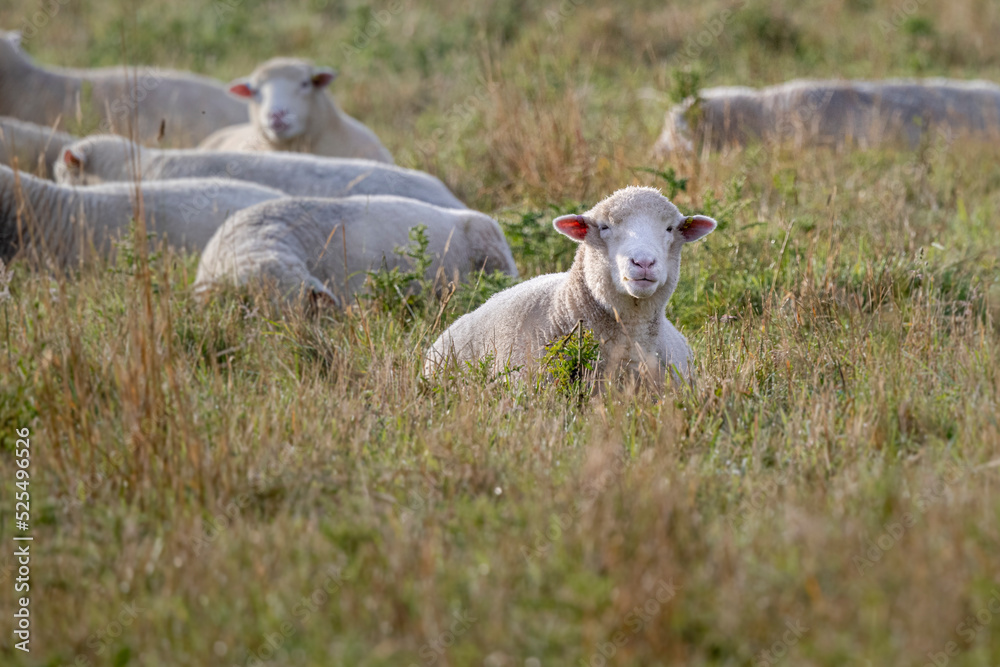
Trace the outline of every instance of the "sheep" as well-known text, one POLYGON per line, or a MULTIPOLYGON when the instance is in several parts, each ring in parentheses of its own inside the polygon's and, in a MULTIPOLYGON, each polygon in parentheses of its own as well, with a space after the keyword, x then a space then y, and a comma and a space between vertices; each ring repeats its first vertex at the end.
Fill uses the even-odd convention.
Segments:
POLYGON ((342 306, 350 303, 350 296, 362 290, 369 269, 405 267, 408 260, 395 251, 409 243, 408 231, 416 225, 425 225, 433 262, 428 274, 438 281, 459 280, 472 271, 500 271, 515 277, 518 270, 498 223, 487 215, 473 211, 443 208, 398 196, 353 196, 339 199, 295 198, 262 204, 239 211, 227 220, 205 248, 197 272, 194 292, 205 300, 219 285, 247 285, 275 289, 276 302, 294 305, 303 295, 342 306))
POLYGON ((56 165, 56 181, 81 185, 112 181, 132 180, 138 172, 144 180, 221 176, 255 182, 282 190, 291 196, 339 197, 360 194, 394 194, 449 208, 466 208, 440 180, 426 173, 368 160, 329 158, 298 154, 268 153, 211 152, 196 150, 164 150, 141 148, 123 138, 111 136, 97 136, 84 139, 67 147, 62 161, 56 165))
POLYGON ((231 96, 221 84, 208 78, 188 73, 147 67, 91 69, 46 69, 35 64, 19 47, 19 33, 0 33, 0 114, 64 130, 72 119, 87 125, 90 113, 96 115, 102 131, 130 135, 145 143, 164 140, 167 145, 194 146, 214 131, 226 126, 246 122, 248 106, 241 100, 231 96))
MULTIPOLYGON (((78 189, 36 178, 0 165, 0 259, 7 261, 24 247, 36 247, 51 255, 57 265, 66 268, 90 259, 91 246, 101 256, 110 257, 113 238, 127 231, 136 211, 139 193, 134 183, 116 183, 78 189)), ((148 230, 172 245, 193 252, 200 252, 229 215, 242 208, 285 196, 281 191, 239 181, 188 179, 141 184, 142 209, 148 230)))
POLYGON ((661 384, 667 368, 674 368, 674 377, 690 378, 691 351, 683 335, 665 318, 665 307, 679 280, 681 246, 699 239, 716 229, 716 221, 703 215, 684 216, 667 198, 654 188, 630 186, 613 193, 583 215, 562 215, 553 221, 555 229, 580 244, 569 272, 539 276, 495 294, 476 310, 459 318, 439 336, 425 354, 423 373, 428 378, 455 362, 467 362, 491 357, 494 372, 513 370, 520 374, 545 353, 545 347, 570 333, 580 323, 599 340, 600 358, 599 375, 626 371, 661 384))
POLYGON ((960 81, 945 79, 921 80, 839 81, 796 80, 759 90, 743 87, 727 87, 707 89, 669 110, 663 130, 654 149, 658 157, 665 158, 678 151, 690 151, 703 145, 713 150, 760 141, 793 143, 799 146, 826 146, 836 148, 848 146, 871 147, 885 143, 917 148, 932 129, 948 141, 960 136, 995 139, 1000 133, 1000 86, 984 81, 960 81))
POLYGON ((0 117, 0 164, 12 166, 16 158, 19 168, 29 170, 48 179, 53 176, 54 165, 62 156, 64 146, 78 139, 74 136, 45 127, 7 117, 0 117))
POLYGON ((198 148, 221 151, 292 151, 334 157, 357 158, 393 163, 392 156, 368 127, 341 111, 326 89, 336 76, 336 72, 327 68, 318 68, 303 60, 287 58, 275 58, 259 66, 249 77, 233 81, 229 89, 231 93, 248 101, 251 122, 221 129, 203 141, 198 148))

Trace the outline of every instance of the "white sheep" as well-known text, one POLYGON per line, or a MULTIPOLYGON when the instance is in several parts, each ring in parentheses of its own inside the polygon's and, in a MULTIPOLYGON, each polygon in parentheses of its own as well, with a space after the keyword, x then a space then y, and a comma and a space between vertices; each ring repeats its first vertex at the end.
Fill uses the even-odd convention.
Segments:
POLYGON ((0 117, 0 164, 13 166, 16 158, 18 168, 49 178, 53 177, 55 164, 62 156, 64 146, 78 139, 74 136, 53 129, 6 117, 0 117))
POLYGON ((467 362, 491 356, 494 371, 525 366, 543 355, 546 347, 570 333, 580 322, 600 341, 601 374, 626 369, 661 383, 666 368, 673 367, 682 377, 690 377, 691 350, 682 334, 665 318, 665 307, 679 280, 681 247, 715 230, 716 221, 703 215, 685 216, 656 189, 630 186, 613 193, 583 215, 564 215, 553 220, 556 229, 580 244, 569 272, 539 276, 494 295, 478 309, 457 319, 425 353, 424 374, 430 376, 451 362, 467 362))
POLYGON ((101 256, 110 257, 113 239, 125 233, 136 213, 140 190, 143 215, 148 231, 172 246, 199 253, 230 214, 242 208, 285 196, 281 191, 240 181, 192 179, 144 183, 139 191, 132 183, 115 183, 84 188, 60 185, 0 166, 0 258, 6 261, 21 249, 36 247, 53 258, 58 266, 67 267, 84 263, 91 257, 91 247, 101 256))
POLYGON ((355 196, 338 199, 294 198, 261 204, 236 213, 219 230, 206 247, 199 265, 194 292, 205 297, 217 286, 229 284, 276 288, 276 295, 292 302, 304 295, 324 297, 337 304, 347 305, 352 295, 363 289, 367 270, 398 267, 407 270, 409 260, 395 251, 410 244, 409 230, 418 225, 427 225, 428 251, 434 260, 428 275, 440 281, 460 280, 472 271, 498 271, 517 276, 516 265, 498 223, 487 215, 470 210, 446 209, 410 199, 393 196, 355 196))
POLYGON ((918 147, 931 131, 948 141, 959 137, 995 140, 1000 136, 1000 86, 986 81, 961 81, 946 79, 921 80, 843 81, 796 80, 758 90, 745 87, 726 87, 706 89, 668 111, 664 128, 654 150, 660 158, 705 146, 715 150, 757 142, 788 142, 798 146, 871 147, 883 144, 900 144, 913 148, 918 147))
POLYGON ((231 93, 248 101, 251 122, 221 129, 203 141, 198 148, 221 151, 290 151, 333 157, 358 158, 393 163, 392 156, 370 129, 341 110, 326 90, 337 74, 332 69, 316 67, 303 59, 275 58, 261 65, 249 77, 233 81, 229 89, 231 93))
POLYGON ((219 82, 194 74, 148 67, 120 67, 97 69, 46 69, 35 64, 19 47, 19 33, 0 33, 0 114, 64 130, 69 122, 93 120, 88 116, 94 113, 101 131, 133 136, 145 143, 157 141, 176 146, 195 146, 211 133, 223 127, 245 122, 247 118, 247 105, 241 100, 231 96, 219 82))
POLYGON ((267 153, 213 152, 197 150, 163 150, 140 147, 124 138, 112 136, 94 136, 67 146, 63 161, 56 164, 56 181, 86 186, 109 181, 128 181, 140 174, 143 180, 182 178, 226 177, 255 182, 279 189, 293 196, 337 197, 365 194, 394 194, 449 208, 466 208, 440 180, 426 173, 374 161, 283 153, 267 153))

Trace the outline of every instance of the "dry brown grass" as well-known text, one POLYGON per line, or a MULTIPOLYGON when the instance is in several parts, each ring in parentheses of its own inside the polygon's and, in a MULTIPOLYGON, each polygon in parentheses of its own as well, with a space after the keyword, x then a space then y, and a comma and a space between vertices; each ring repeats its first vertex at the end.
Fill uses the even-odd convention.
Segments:
MULTIPOLYGON (((1000 174, 991 145, 913 154, 749 150, 670 164, 688 182, 677 203, 719 217, 724 227, 687 252, 669 315, 690 338, 699 360, 698 386, 651 397, 616 388, 579 406, 551 388, 486 383, 476 370, 441 386, 419 379, 420 353, 440 328, 474 303, 465 291, 455 296, 435 329, 438 301, 418 302, 411 317, 364 298, 348 314, 280 317, 240 294, 201 307, 189 293, 195 259, 140 253, 66 277, 19 262, 0 316, 0 478, 11 488, 13 428, 32 428, 32 654, 0 646, 0 660, 10 664, 275 665, 544 664, 760 664, 796 622, 806 629, 774 664, 924 664, 956 643, 948 665, 989 665, 1000 652, 997 612, 968 638, 1000 582, 1000 464, 996 212, 1000 204, 1000 174), (456 612, 475 619, 452 632, 456 612)), ((569 246, 533 228, 536 211, 584 206, 627 182, 667 184, 662 178, 632 169, 649 163, 678 48, 723 6, 610 8, 580 6, 553 29, 542 9, 495 1, 470 10, 408 6, 344 70, 342 101, 379 131, 405 163, 438 172, 475 206, 499 214, 510 235, 537 233, 516 255, 525 278, 564 264, 569 246)), ((753 3, 750 18, 735 16, 718 39, 708 83, 769 83, 799 75, 945 73, 997 76, 996 9, 985 0, 920 8, 935 29, 931 37, 880 36, 877 21, 893 8, 846 2, 794 6, 753 3), (776 37, 776 46, 750 37, 751 30, 776 37)), ((127 25, 139 51, 158 61, 234 77, 274 50, 291 50, 335 63, 357 22, 354 10, 326 4, 320 13, 248 3, 222 29, 193 4, 141 10, 127 25)), ((115 4, 65 9, 31 48, 40 57, 79 64, 110 59, 109 17, 132 16, 115 4)), ((13 559, 0 557, 0 617, 11 618, 13 559)), ((17 1, 0 18, 8 26, 29 4, 17 1)))

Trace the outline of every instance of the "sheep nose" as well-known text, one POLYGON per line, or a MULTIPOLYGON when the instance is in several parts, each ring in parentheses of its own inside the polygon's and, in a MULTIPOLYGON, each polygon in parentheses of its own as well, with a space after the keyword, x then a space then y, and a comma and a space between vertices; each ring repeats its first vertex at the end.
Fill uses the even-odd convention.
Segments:
POLYGON ((642 259, 631 258, 631 263, 643 269, 647 270, 652 267, 655 263, 655 258, 640 258, 642 259))
POLYGON ((271 112, 268 116, 268 126, 276 132, 280 132, 289 128, 289 124, 286 118, 289 112, 282 110, 281 111, 271 112))

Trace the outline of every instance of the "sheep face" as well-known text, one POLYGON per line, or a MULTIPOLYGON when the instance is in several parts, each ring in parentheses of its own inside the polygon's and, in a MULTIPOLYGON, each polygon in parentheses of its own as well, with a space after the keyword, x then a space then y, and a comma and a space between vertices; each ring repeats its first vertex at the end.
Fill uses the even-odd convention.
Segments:
MULTIPOLYGON (((61 184, 77 186, 98 185, 106 181, 90 169, 91 165, 92 143, 95 139, 85 139, 73 143, 65 147, 63 151, 62 159, 57 161, 54 166, 54 180, 61 184)), ((127 154, 123 149, 122 156, 123 160, 127 159, 127 154)))
POLYGON ((617 292, 638 299, 646 299, 658 294, 672 295, 679 276, 680 251, 683 244, 697 240, 714 230, 717 223, 711 218, 702 215, 684 216, 669 200, 654 189, 630 187, 616 192, 583 215, 568 215, 557 218, 553 223, 558 231, 587 246, 584 267, 590 281, 607 284, 617 292))
POLYGON ((54 178, 58 183, 77 186, 101 184, 101 179, 88 174, 85 168, 86 152, 79 144, 64 149, 62 160, 56 162, 54 168, 54 178))
POLYGON ((332 82, 336 75, 332 69, 314 67, 303 61, 287 59, 275 59, 259 67, 249 78, 235 81, 231 84, 230 93, 248 99, 252 122, 270 142, 278 144, 296 139, 304 134, 309 124, 310 116, 317 103, 317 97, 326 96, 325 88, 332 82))
POLYGON ((16 51, 20 50, 20 46, 22 38, 20 31, 4 31, 0 30, 0 41, 6 42, 16 51))

